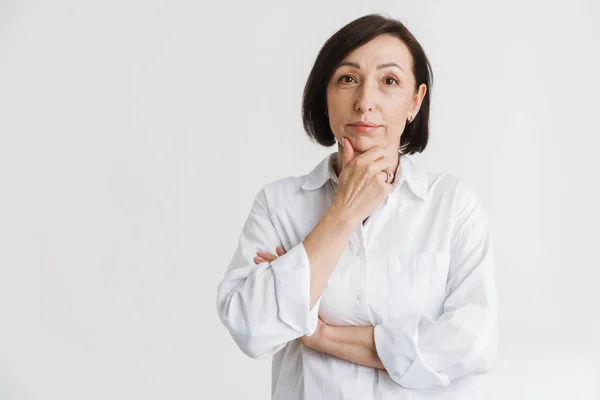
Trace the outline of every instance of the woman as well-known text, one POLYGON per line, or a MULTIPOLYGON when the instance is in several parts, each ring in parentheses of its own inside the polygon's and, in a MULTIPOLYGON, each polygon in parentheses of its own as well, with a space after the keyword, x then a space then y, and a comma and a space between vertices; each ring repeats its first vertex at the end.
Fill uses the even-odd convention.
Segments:
POLYGON ((408 156, 426 149, 432 80, 429 62, 419 43, 400 22, 380 15, 367 15, 348 24, 332 36, 321 49, 305 87, 302 113, 305 129, 310 137, 326 147, 338 143, 338 151, 328 156, 307 175, 282 179, 264 186, 255 199, 239 240, 238 248, 218 289, 218 313, 240 349, 254 359, 272 355, 272 399, 470 399, 482 396, 480 377, 494 362, 496 343, 496 294, 493 256, 487 217, 474 191, 453 175, 424 173, 408 156))

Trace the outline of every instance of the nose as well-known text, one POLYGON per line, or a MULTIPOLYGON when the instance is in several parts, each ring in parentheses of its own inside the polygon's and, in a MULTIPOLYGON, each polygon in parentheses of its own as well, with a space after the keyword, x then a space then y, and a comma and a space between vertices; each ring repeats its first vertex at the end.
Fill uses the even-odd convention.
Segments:
POLYGON ((361 85, 358 91, 357 96, 358 96, 355 103, 355 109, 360 112, 364 113, 368 111, 373 111, 375 106, 376 92, 376 88, 374 88, 370 85, 365 83, 361 85))

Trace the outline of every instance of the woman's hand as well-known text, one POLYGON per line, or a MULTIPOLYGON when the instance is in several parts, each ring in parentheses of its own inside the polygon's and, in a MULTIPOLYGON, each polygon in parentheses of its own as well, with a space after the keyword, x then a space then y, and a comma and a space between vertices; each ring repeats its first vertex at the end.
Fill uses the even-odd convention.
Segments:
POLYGON ((276 249, 278 256, 272 254, 267 252, 261 251, 257 251, 257 255, 254 259, 255 263, 258 264, 266 261, 271 262, 286 253, 282 247, 279 245, 276 249))
POLYGON ((333 205, 339 210, 344 210, 345 214, 354 222, 358 224, 368 218, 371 213, 383 202, 392 189, 393 175, 390 182, 386 182, 387 175, 386 171, 392 171, 395 161, 385 155, 385 150, 380 147, 374 147, 357 156, 348 138, 342 138, 343 149, 342 168, 339 178, 338 190, 333 205))
MULTIPOLYGON (((318 325, 313 335, 309 337, 310 336, 303 336, 298 339, 301 343, 308 347, 312 348, 316 350, 322 351, 325 336, 326 328, 329 326, 319 317, 318 321, 318 325)), ((254 259, 255 263, 259 264, 266 261, 271 262, 275 260, 286 253, 282 247, 278 246, 276 249, 278 256, 276 256, 271 253, 263 251, 258 251, 257 255, 254 259)))
POLYGON ((319 315, 318 321, 318 325, 315 331, 312 336, 303 336, 297 339, 303 344, 308 347, 318 351, 324 352, 326 347, 325 344, 327 328, 328 330, 329 325, 324 322, 319 315))

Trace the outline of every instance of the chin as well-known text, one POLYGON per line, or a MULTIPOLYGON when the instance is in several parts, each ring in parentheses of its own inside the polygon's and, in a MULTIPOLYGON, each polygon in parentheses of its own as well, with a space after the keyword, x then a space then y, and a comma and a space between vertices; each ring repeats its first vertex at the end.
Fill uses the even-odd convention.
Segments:
POLYGON ((353 145, 355 150, 360 151, 365 151, 375 146, 380 145, 379 141, 372 137, 367 135, 359 135, 361 136, 356 136, 351 139, 353 145))

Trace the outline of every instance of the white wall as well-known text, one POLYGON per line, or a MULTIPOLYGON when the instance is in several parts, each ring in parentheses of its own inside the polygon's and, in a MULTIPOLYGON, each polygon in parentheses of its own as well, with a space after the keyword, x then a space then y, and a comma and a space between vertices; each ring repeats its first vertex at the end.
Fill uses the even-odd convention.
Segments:
POLYGON ((304 82, 321 44, 343 24, 368 12, 383 12, 403 20, 423 44, 434 67, 432 138, 427 152, 414 158, 427 170, 456 173, 477 188, 491 216, 497 256, 501 314, 500 352, 497 366, 489 380, 489 399, 600 399, 599 246, 599 182, 600 5, 594 1, 533 2, 431 1, 242 2, 116 1, 2 1, 0 9, 0 400, 190 399, 267 399, 270 387, 270 360, 249 360, 237 348, 218 319, 215 304, 216 288, 227 266, 254 195, 264 183, 284 176, 306 174, 330 149, 318 148, 306 138, 301 126, 300 103, 304 82))

